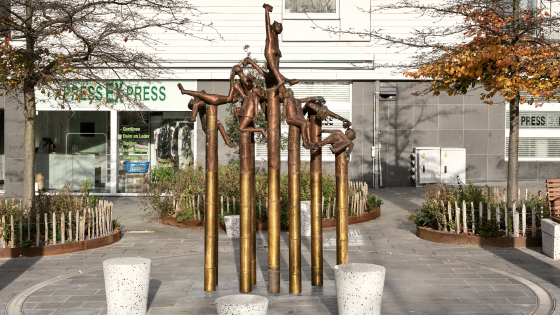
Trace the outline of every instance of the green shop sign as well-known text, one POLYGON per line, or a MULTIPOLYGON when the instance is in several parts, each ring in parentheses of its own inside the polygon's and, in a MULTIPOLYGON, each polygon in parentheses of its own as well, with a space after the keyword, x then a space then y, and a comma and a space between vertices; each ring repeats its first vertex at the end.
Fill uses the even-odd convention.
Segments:
POLYGON ((36 92, 36 98, 41 101, 38 104, 38 109, 50 109, 59 107, 63 102, 70 103, 70 106, 80 108, 97 108, 97 105, 105 99, 110 107, 111 106, 116 109, 126 109, 130 100, 141 100, 148 108, 156 110, 177 110, 188 111, 187 105, 191 97, 186 95, 182 95, 176 85, 180 82, 187 89, 196 90, 196 80, 162 80, 160 81, 106 81, 104 85, 96 84, 90 81, 72 81, 62 89, 62 96, 63 100, 55 100, 54 97, 50 98, 39 91, 36 92))

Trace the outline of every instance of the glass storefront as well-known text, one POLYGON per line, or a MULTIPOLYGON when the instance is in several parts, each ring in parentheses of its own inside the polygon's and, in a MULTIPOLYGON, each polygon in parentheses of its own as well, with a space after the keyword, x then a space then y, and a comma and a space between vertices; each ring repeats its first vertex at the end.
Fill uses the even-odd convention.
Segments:
POLYGON ((171 166, 174 170, 191 165, 194 161, 194 148, 195 144, 194 125, 186 119, 191 117, 191 112, 183 111, 173 111, 171 112, 119 112, 118 141, 119 158, 118 163, 118 193, 137 193, 141 191, 144 180, 144 172, 149 168, 153 169, 159 165, 171 166))
MULTIPOLYGON (((40 179, 44 177, 44 186, 48 192, 62 189, 66 186, 73 185, 74 191, 79 191, 81 182, 88 181, 92 184, 92 192, 104 194, 139 193, 142 189, 145 172, 160 165, 171 167, 176 171, 181 168, 194 163, 196 143, 196 124, 188 121, 192 114, 187 105, 191 97, 180 93, 177 86, 180 82, 186 90, 197 90, 196 80, 182 80, 138 81, 128 80, 126 81, 112 81, 105 87, 98 85, 95 89, 96 93, 107 96, 108 106, 99 106, 94 99, 68 99, 72 109, 63 109, 55 99, 47 97, 41 93, 35 93, 38 101, 35 139, 36 153, 36 174, 44 175, 35 177, 40 179), (116 97, 114 92, 109 91, 107 87, 128 85, 126 90, 135 92, 124 97, 116 97), (139 94, 147 111, 138 111, 128 101, 139 94)), ((76 81, 68 81, 69 90, 82 90, 96 85, 92 82, 76 81)))
POLYGON ((110 113, 106 111, 40 111, 37 116, 35 139, 36 155, 36 174, 44 175, 44 187, 49 191, 62 189, 67 186, 71 186, 75 192, 87 181, 92 185, 92 191, 100 193, 110 193, 110 113))

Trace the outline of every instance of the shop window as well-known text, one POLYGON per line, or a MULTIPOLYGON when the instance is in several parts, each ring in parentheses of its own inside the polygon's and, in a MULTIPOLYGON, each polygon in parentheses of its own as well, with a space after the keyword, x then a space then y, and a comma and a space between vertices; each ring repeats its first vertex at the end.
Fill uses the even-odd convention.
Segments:
POLYGON ((36 157, 36 173, 44 174, 44 186, 47 191, 55 191, 69 187, 76 191, 87 181, 92 184, 92 191, 99 193, 110 193, 110 113, 106 111, 40 111, 37 116, 35 137, 36 157))
POLYGON ((119 112, 118 142, 119 162, 119 180, 118 191, 122 193, 140 193, 145 180, 145 172, 159 166, 171 168, 175 171, 194 163, 194 148, 195 144, 194 125, 186 119, 191 117, 191 112, 179 112, 119 112))

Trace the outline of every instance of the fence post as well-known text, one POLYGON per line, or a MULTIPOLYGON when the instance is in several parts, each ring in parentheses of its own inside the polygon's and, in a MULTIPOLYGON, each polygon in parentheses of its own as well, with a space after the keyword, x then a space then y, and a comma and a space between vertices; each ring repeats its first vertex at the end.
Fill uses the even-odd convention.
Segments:
MULTIPOLYGON (((40 246, 40 218, 39 211, 37 208, 36 213, 36 245, 37 247, 40 246)), ((4 221, 2 217, 2 224, 3 222, 4 224, 3 220, 4 221)))
POLYGON ((472 231, 473 235, 475 235, 475 220, 476 222, 475 218, 474 209, 474 204, 475 203, 471 202, 471 209, 472 231))
POLYGON ((113 204, 111 201, 110 206, 110 212, 109 216, 110 220, 110 228, 112 234, 113 231, 113 225, 114 227, 113 220, 113 204))
MULTIPOLYGON (((200 213, 200 195, 198 195, 197 198, 197 216, 198 220, 201 220, 200 213)), ((233 211, 235 215, 235 197, 233 197, 233 211)))
POLYGON ((509 236, 508 223, 508 212, 507 203, 504 203, 504 215, 505 231, 505 235, 506 237, 509 236))
POLYGON ((463 225, 463 233, 466 234, 467 234, 468 229, 467 220, 466 206, 466 202, 464 199, 462 203, 462 207, 463 225))
POLYGON ((14 226, 14 220, 13 215, 9 216, 11 217, 11 248, 15 248, 15 243, 14 226))
POLYGON ((76 242, 78 242, 80 241, 79 236, 80 227, 79 226, 79 210, 76 210, 76 220, 75 218, 76 224, 76 232, 75 236, 76 242))
MULTIPOLYGON (((524 203, 522 206, 522 237, 526 237, 526 207, 524 203)), ((526 192, 527 194, 527 189, 526 192)))
MULTIPOLYGON (((496 206, 496 218, 498 229, 499 231, 500 229, 500 209, 499 202, 496 206)), ((487 206, 490 207, 490 205, 487 206)))
POLYGON ((447 231, 447 221, 445 211, 446 213, 445 209, 445 206, 443 200, 440 200, 441 208, 442 206, 443 222, 443 231, 447 231))
POLYGON ((68 236, 68 240, 71 241, 73 240, 72 225, 72 211, 69 211, 68 214, 68 232, 69 230, 68 236))
POLYGON ((52 216, 52 225, 53 245, 56 245, 57 243, 56 225, 56 215, 53 211, 52 216))
POLYGON ((513 237, 519 237, 519 213, 517 212, 513 212, 513 237))
POLYGON ((19 247, 22 247, 21 242, 22 244, 23 236, 23 218, 21 212, 19 215, 19 247))
POLYGON ((61 215, 61 244, 65 244, 65 216, 64 211, 61 215))
POLYGON ((450 226, 449 227, 449 232, 453 231, 452 230, 451 226, 451 222, 453 219, 451 209, 451 205, 449 201, 448 202, 447 206, 449 222, 450 226))
POLYGON ((460 234, 461 229, 460 218, 460 213, 457 201, 455 201, 455 215, 456 233, 459 234, 460 234))
POLYGON ((5 239, 6 233, 6 222, 4 214, 2 217, 2 248, 7 248, 7 244, 5 239))
POLYGON ((536 237, 536 228, 537 230, 536 221, 536 214, 535 207, 536 206, 532 205, 532 237, 536 237))
POLYGON ((479 203, 479 223, 482 224, 483 212, 483 205, 481 200, 479 203))
POLYGON ((46 213, 44 214, 45 228, 45 246, 48 245, 49 242, 48 241, 49 236, 48 233, 48 214, 46 213))

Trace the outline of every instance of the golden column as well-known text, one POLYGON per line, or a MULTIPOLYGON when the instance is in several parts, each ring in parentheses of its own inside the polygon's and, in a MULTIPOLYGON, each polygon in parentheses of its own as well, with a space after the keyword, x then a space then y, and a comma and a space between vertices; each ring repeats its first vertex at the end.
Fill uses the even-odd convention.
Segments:
POLYGON ((252 267, 251 256, 251 224, 252 218, 251 213, 252 207, 251 164, 251 132, 241 132, 239 141, 240 167, 240 265, 239 288, 240 292, 245 293, 252 291, 251 272, 252 267))
POLYGON ((218 283, 218 257, 217 253, 218 247, 218 231, 217 227, 218 219, 218 155, 217 112, 217 106, 207 105, 206 110, 206 187, 205 206, 206 210, 205 215, 205 258, 204 281, 204 291, 214 291, 218 283))
POLYGON ((280 134, 280 99, 275 87, 267 89, 267 118, 268 128, 267 132, 268 154, 268 294, 275 294, 280 292, 280 172, 281 168, 280 159, 280 149, 281 145, 280 134))
MULTIPOLYGON (((322 236, 322 213, 323 209, 322 198, 322 148, 315 150, 311 150, 310 173, 311 199, 311 252, 312 270, 311 278, 312 286, 323 286, 323 259, 322 236)), ((321 134, 322 130, 322 121, 315 115, 310 114, 308 119, 310 123, 310 141, 313 143, 321 142, 322 138, 321 134)))
POLYGON ((337 200, 336 205, 336 225, 337 247, 337 265, 348 263, 348 172, 347 155, 345 150, 344 150, 336 154, 335 159, 336 190, 336 196, 337 200))
POLYGON ((256 206, 255 180, 255 138, 254 133, 251 133, 251 205, 252 203, 251 212, 251 246, 252 272, 251 274, 252 284, 255 285, 257 280, 256 265, 256 227, 257 223, 256 206))
POLYGON ((289 172, 288 185, 289 219, 289 292, 293 294, 301 293, 301 227, 300 180, 300 129, 295 126, 289 126, 288 153, 288 168, 289 172))

